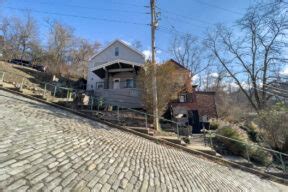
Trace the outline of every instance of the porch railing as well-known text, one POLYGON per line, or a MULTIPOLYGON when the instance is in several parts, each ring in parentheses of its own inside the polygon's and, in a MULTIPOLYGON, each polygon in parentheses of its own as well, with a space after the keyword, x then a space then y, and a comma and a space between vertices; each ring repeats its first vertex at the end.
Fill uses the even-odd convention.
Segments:
POLYGON ((133 88, 137 88, 136 81, 131 79, 123 81, 112 81, 106 82, 102 81, 100 82, 96 82, 96 89, 120 89, 133 88))

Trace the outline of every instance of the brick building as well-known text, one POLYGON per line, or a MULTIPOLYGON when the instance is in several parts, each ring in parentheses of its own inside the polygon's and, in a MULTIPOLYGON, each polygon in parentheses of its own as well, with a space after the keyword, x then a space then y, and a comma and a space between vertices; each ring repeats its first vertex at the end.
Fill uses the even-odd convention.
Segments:
POLYGON ((196 91, 197 86, 192 86, 191 76, 191 72, 186 68, 180 64, 173 60, 170 60, 170 63, 178 67, 179 71, 181 72, 181 76, 187 77, 188 73, 190 78, 190 82, 184 81, 185 83, 183 90, 179 93, 177 98, 173 100, 170 104, 170 108, 169 108, 172 119, 179 122, 179 124, 186 125, 191 125, 193 128, 193 133, 199 133, 203 127, 203 123, 208 121, 208 119, 213 118, 217 118, 217 113, 215 101, 215 92, 196 91))

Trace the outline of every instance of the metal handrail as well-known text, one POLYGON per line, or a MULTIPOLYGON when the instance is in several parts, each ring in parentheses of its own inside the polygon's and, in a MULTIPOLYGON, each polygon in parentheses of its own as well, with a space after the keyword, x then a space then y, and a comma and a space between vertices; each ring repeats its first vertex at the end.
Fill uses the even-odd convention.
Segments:
POLYGON ((258 145, 247 143, 244 142, 236 139, 231 138, 221 135, 215 133, 212 133, 210 130, 210 133, 208 132, 210 135, 211 136, 212 134, 216 135, 215 136, 224 138, 230 140, 241 143, 245 145, 248 145, 249 146, 258 148, 268 151, 280 154, 288 157, 288 154, 278 151, 264 147, 258 145))

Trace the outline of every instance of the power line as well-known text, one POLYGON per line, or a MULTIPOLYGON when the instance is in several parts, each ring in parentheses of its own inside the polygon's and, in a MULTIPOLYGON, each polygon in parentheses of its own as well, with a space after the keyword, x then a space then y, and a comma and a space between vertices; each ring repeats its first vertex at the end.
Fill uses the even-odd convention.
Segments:
POLYGON ((134 7, 148 7, 150 6, 136 4, 134 3, 127 3, 122 1, 124 0, 121 0, 121 2, 110 1, 112 2, 110 3, 122 5, 126 5, 134 7))
POLYGON ((269 87, 276 90, 281 91, 282 91, 286 94, 288 94, 288 90, 287 90, 270 85, 264 84, 262 85, 265 87, 269 87))
MULTIPOLYGON (((141 7, 141 8, 145 7, 145 5, 141 5, 133 3, 128 3, 121 1, 122 2, 117 2, 112 0, 111 2, 110 0, 110 3, 120 5, 125 5, 135 7, 141 7)), ((25 0, 26 2, 29 1, 35 3, 35 1, 33 0, 25 0)), ((55 3, 53 2, 46 2, 50 4, 55 3)), ((43 3, 41 2, 46 3, 42 1, 40 2, 36 2, 39 3, 43 3)), ((107 0, 104 1, 107 2, 107 0)))
POLYGON ((170 17, 172 13, 173 16, 181 17, 179 18, 185 19, 189 21, 201 23, 205 23, 210 24, 212 25, 213 23, 203 20, 197 19, 197 20, 189 16, 187 16, 177 13, 163 9, 158 7, 159 11, 160 9, 162 13, 163 11, 164 13, 166 16, 166 17, 170 17), (169 16, 168 15, 169 13, 169 16))
MULTIPOLYGON (((281 97, 281 98, 288 99, 288 97, 285 95, 284 97, 283 95, 278 95, 274 93, 272 93, 268 91, 264 91, 266 93, 272 96, 275 96, 275 97, 281 97), (286 97, 285 97, 286 96, 286 97)), ((256 89, 256 90, 263 92, 263 90, 253 87, 253 89, 256 89)))
MULTIPOLYGON (((204 23, 211 25, 213 25, 216 23, 212 23, 208 21, 197 19, 197 20, 191 17, 174 12, 157 7, 161 12, 161 13, 165 12, 161 15, 165 15, 164 18, 176 20, 176 19, 171 17, 171 15, 179 17, 186 20, 187 21, 192 22, 196 23, 195 22, 203 24, 204 23), (169 15, 167 14, 166 13, 169 13, 169 15)), ((219 9, 226 11, 228 11, 236 14, 241 15, 243 16, 245 13, 236 12, 225 8, 220 7, 216 5, 214 5, 204 2, 197 0, 195 0, 199 3, 203 4, 208 5, 211 7, 219 9)), ((261 8, 278 4, 278 2, 272 2, 261 6, 258 7, 261 8)), ((195 26, 206 29, 208 28, 208 26, 198 25, 193 24, 193 26, 195 26)), ((187 22, 184 21, 182 22, 187 24, 187 22)), ((173 27, 175 26, 171 25, 172 28, 175 28, 173 27)), ((281 3, 285 3, 283 0, 281 3)), ((177 21, 179 22, 179 18, 177 21)), ((168 28, 169 32, 172 32, 169 30, 168 28)), ((179 34, 179 31, 178 32, 179 34)))
POLYGON ((18 8, 6 6, 2 7, 6 9, 21 11, 22 12, 27 12, 27 11, 44 14, 50 15, 54 15, 68 17, 80 18, 81 19, 94 20, 117 23, 127 24, 140 25, 145 26, 149 26, 149 24, 142 23, 136 22, 127 21, 114 19, 103 18, 97 17, 83 16, 79 15, 69 14, 54 12, 43 11, 32 9, 28 9, 18 8))
MULTIPOLYGON (((66 4, 68 3, 63 4, 63 2, 61 5, 61 2, 57 2, 57 4, 62 6, 69 7, 73 7, 83 9, 87 9, 101 11, 106 11, 119 12, 128 13, 145 14, 145 15, 148 13, 144 12, 141 12, 128 10, 116 9, 107 8, 99 7, 91 7, 79 5, 73 4, 66 4)), ((46 5, 55 5, 55 3, 51 4, 51 2, 47 2, 41 1, 42 2, 37 2, 35 3, 46 5)), ((140 6, 143 7, 144 9, 144 6, 140 6)), ((34 1, 33 2, 34 4, 34 1)))
POLYGON ((173 26, 169 27, 171 28, 164 26, 162 26, 158 28, 158 31, 169 34, 173 33, 176 34, 185 35, 190 34, 192 33, 187 32, 183 32, 178 30, 173 26))
MULTIPOLYGON (((172 20, 177 22, 181 22, 181 23, 188 24, 188 22, 194 25, 193 26, 196 26, 200 28, 203 28, 204 29, 205 28, 206 29, 207 28, 207 25, 199 25, 199 23, 203 24, 202 22, 199 22, 199 23, 196 20, 189 20, 189 21, 188 20, 184 21, 183 19, 182 20, 181 19, 173 18, 172 17, 168 16, 166 14, 163 15, 162 13, 162 18, 166 18, 167 20, 170 20, 170 21, 172 20), (194 23, 198 23, 198 24, 194 24, 194 23)), ((171 26, 173 26, 174 27, 174 25, 169 22, 171 24, 171 26)), ((211 25, 213 25, 212 23, 211 25)))
POLYGON ((194 0, 196 3, 205 5, 206 6, 216 9, 222 10, 228 12, 239 15, 244 15, 243 13, 229 9, 223 7, 217 6, 219 5, 212 4, 199 0, 194 0))

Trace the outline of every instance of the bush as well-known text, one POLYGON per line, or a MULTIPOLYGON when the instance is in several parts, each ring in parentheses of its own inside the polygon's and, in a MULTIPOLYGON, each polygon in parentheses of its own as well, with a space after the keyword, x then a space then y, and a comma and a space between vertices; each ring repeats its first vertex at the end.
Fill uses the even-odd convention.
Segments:
POLYGON ((230 127, 224 127, 220 129, 218 129, 216 133, 218 134, 238 141, 234 141, 226 138, 219 137, 219 136, 214 139, 216 144, 219 145, 220 145, 226 149, 230 154, 236 155, 247 156, 245 155, 245 151, 246 149, 245 144, 241 143, 242 142, 244 142, 244 140, 238 132, 234 129, 230 127), (239 140, 240 142, 238 142, 239 140))
POLYGON ((257 125, 254 123, 252 122, 248 124, 248 125, 240 127, 243 129, 247 132, 247 134, 251 140, 251 141, 255 142, 259 142, 260 139, 258 138, 260 137, 258 131, 257 132, 258 128, 257 125))
POLYGON ((219 127, 219 123, 216 121, 211 121, 210 124, 209 128, 211 129, 209 130, 217 130, 219 127))
POLYGON ((268 152, 260 148, 247 146, 247 149, 246 146, 246 141, 244 138, 237 130, 230 127, 224 127, 219 129, 215 132, 221 135, 239 141, 239 142, 220 137, 219 136, 215 138, 215 144, 216 144, 225 148, 229 154, 242 156, 243 157, 247 159, 248 159, 247 155, 247 151, 248 153, 251 161, 259 165, 265 166, 271 163, 273 159, 272 155, 268 152))
POLYGON ((250 154, 250 160, 255 163, 259 165, 265 166, 269 165, 272 161, 273 159, 272 155, 268 152, 263 150, 264 149, 258 148, 254 149, 250 149, 249 156, 250 154))
POLYGON ((263 133, 263 138, 266 144, 270 146, 274 149, 278 151, 284 152, 288 150, 288 145, 285 140, 288 138, 288 126, 287 122, 288 118, 288 107, 283 103, 277 103, 277 104, 260 112, 257 119, 258 120, 257 124, 261 127, 263 133))

